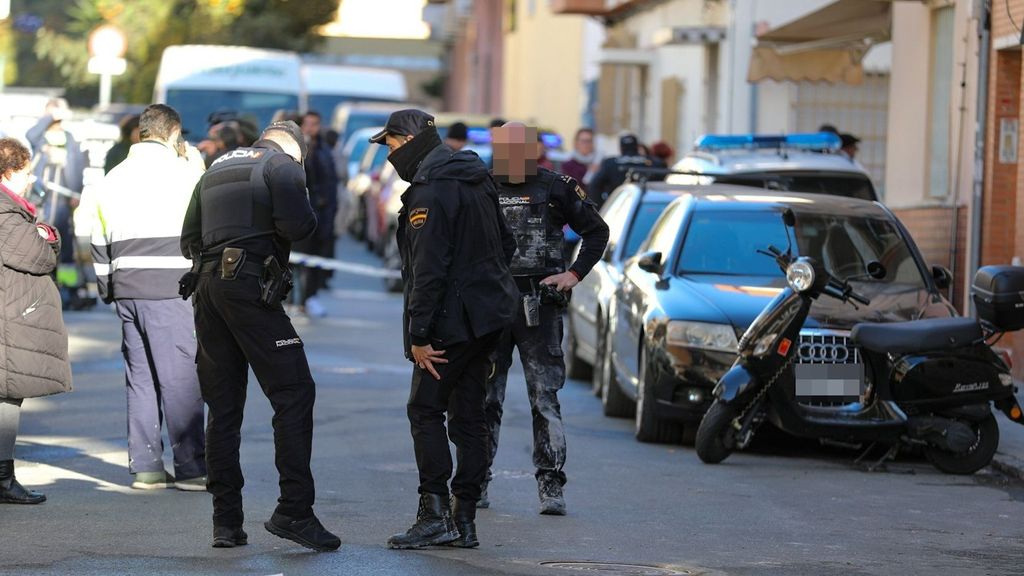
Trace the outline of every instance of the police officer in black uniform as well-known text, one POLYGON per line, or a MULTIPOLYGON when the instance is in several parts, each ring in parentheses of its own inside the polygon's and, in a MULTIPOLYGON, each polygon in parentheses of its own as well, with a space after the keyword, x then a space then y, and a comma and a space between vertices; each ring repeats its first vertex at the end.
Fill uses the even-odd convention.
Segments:
POLYGON ((488 435, 484 414, 484 398, 492 354, 502 330, 512 321, 516 289, 507 265, 515 249, 514 240, 501 215, 494 185, 481 159, 472 151, 455 152, 441 142, 432 115, 410 108, 392 113, 384 129, 369 141, 390 147, 389 160, 400 177, 412 185, 402 196, 397 239, 401 255, 404 286, 404 328, 406 357, 415 364, 407 407, 419 475, 419 507, 413 527, 388 539, 389 548, 404 549, 443 544, 461 547, 479 546, 475 525, 476 504, 487 469, 488 435), (453 479, 449 439, 457 446, 458 465, 453 479), (450 506, 448 481, 451 477, 452 497, 450 506))
MULTIPOLYGON (((642 168, 665 168, 664 163, 659 166, 650 158, 641 154, 637 137, 632 134, 624 134, 620 139, 620 155, 604 159, 599 166, 598 170, 588 188, 590 197, 599 209, 617 187, 624 183, 628 173, 631 169, 642 168)), ((654 176, 651 180, 665 179, 663 176, 654 176)))
POLYGON ((185 218, 181 236, 182 253, 193 260, 193 270, 181 280, 183 298, 192 293, 198 346, 197 364, 202 396, 208 406, 207 441, 208 491, 213 495, 213 547, 232 547, 246 544, 241 492, 244 481, 239 463, 240 434, 250 365, 274 409, 275 456, 281 493, 276 510, 264 527, 273 534, 319 551, 336 550, 341 540, 325 529, 313 513, 314 483, 310 468, 315 388, 302 344, 281 304, 292 282, 287 266, 291 243, 312 235, 318 223, 307 198, 304 169, 305 141, 299 127, 291 121, 271 124, 251 148, 239 148, 216 159, 197 185, 185 218))
MULTIPOLYGON (((601 258, 609 238, 609 229, 592 203, 574 178, 535 166, 540 149, 535 130, 516 123, 508 123, 496 136, 494 177, 498 185, 499 201, 518 245, 510 267, 519 291, 520 306, 511 328, 503 333, 496 352, 496 370, 488 382, 486 412, 491 434, 489 470, 497 450, 506 384, 514 346, 518 348, 524 371, 533 420, 534 442, 533 456, 542 514, 565 515, 565 505, 562 488, 567 480, 563 470, 566 454, 566 443, 557 392, 565 384, 565 367, 561 345, 563 336, 562 313, 568 299, 567 292, 579 282, 601 258), (563 255, 563 227, 566 223, 579 234, 583 241, 578 258, 566 271, 563 255)), ((487 507, 486 484, 479 505, 487 507)))

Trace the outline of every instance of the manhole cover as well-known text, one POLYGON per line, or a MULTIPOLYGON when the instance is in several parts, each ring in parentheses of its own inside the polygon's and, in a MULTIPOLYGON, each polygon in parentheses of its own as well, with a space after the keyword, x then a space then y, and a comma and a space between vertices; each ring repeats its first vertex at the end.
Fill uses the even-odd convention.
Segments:
POLYGON ((649 565, 617 563, 590 562, 552 561, 540 562, 542 566, 556 569, 589 572, 620 576, 680 576, 692 574, 688 571, 649 565))

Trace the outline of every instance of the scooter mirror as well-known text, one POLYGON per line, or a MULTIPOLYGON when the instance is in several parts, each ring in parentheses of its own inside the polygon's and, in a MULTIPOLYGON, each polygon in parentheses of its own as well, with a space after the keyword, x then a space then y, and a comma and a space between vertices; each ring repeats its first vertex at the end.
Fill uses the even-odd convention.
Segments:
POLYGON ((795 215, 792 209, 787 208, 783 213, 783 221, 786 226, 790 228, 794 228, 796 223, 795 219, 795 215))
POLYGON ((887 271, 884 265, 877 261, 872 261, 867 264, 866 269, 867 272, 870 277, 877 280, 883 280, 887 275, 887 271))

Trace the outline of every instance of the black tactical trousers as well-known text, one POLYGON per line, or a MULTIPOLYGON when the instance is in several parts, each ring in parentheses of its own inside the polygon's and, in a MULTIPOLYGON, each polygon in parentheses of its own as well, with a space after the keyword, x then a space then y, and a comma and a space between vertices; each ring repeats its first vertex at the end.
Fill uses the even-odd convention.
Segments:
POLYGON ((566 477, 563 471, 566 455, 566 442, 557 393, 565 383, 565 366, 561 345, 563 330, 562 309, 552 304, 542 304, 540 308, 540 326, 531 328, 526 326, 522 305, 518 306, 514 324, 502 334, 495 355, 495 370, 488 382, 486 402, 486 413, 490 436, 488 467, 488 481, 498 446, 508 372, 511 365, 513 348, 518 348, 525 375, 526 387, 531 407, 534 439, 533 460, 538 480, 549 478, 565 484, 566 477))
POLYGON ((488 433, 484 415, 484 401, 487 378, 492 366, 491 360, 500 332, 495 332, 480 338, 446 348, 444 356, 449 363, 433 365, 441 377, 439 381, 425 370, 414 367, 410 397, 407 406, 420 482, 419 493, 429 493, 449 496, 448 481, 452 476, 453 466, 448 439, 455 445, 458 465, 451 483, 451 492, 459 499, 478 501, 487 469, 488 433), (447 434, 445 427, 445 411, 448 415, 447 434))
POLYGON ((310 468, 315 388, 302 344, 281 304, 269 309, 259 302, 258 278, 243 272, 235 280, 221 280, 219 275, 203 274, 193 297, 198 351, 197 363, 202 398, 209 407, 206 440, 208 490, 213 496, 215 526, 239 527, 243 521, 242 498, 243 477, 239 462, 240 431, 246 398, 248 367, 252 368, 274 411, 273 422, 276 466, 279 473, 280 495, 276 512, 294 518, 305 518, 313 515, 314 483, 310 468))

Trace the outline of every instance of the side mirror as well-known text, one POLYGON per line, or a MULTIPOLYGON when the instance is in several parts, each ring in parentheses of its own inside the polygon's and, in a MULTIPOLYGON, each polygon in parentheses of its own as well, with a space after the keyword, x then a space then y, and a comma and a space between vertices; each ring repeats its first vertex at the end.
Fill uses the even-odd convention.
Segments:
POLYGON ((794 228, 796 223, 795 215, 792 209, 788 208, 783 212, 783 221, 786 226, 790 228, 794 228))
POLYGON ((933 278, 938 289, 948 289, 951 285, 953 281, 952 274, 947 268, 940 266, 932 266, 932 272, 933 278))
POLYGON ((877 261, 872 261, 867 264, 866 269, 868 275, 875 280, 883 280, 887 275, 887 270, 884 265, 877 261))
POLYGON ((660 275, 662 271, 662 260, 663 256, 661 252, 647 252, 640 256, 637 263, 638 267, 642 270, 653 274, 660 275))

